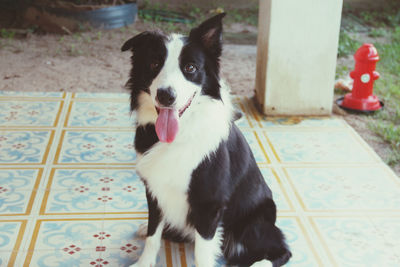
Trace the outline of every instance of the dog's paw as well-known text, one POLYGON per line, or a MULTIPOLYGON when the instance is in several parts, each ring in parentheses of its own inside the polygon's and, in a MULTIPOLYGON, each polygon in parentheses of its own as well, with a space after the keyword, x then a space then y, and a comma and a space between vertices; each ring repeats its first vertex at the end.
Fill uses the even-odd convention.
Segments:
POLYGON ((143 239, 147 237, 147 233, 148 227, 147 223, 144 223, 139 226, 137 231, 136 232, 136 236, 143 239))

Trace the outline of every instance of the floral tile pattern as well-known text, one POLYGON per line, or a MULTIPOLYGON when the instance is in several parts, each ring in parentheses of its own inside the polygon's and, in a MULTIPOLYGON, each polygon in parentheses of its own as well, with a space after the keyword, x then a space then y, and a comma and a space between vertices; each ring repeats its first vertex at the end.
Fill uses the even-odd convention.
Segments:
POLYGON ((18 250, 20 249, 22 237, 24 233, 25 229, 26 223, 25 221, 0 221, 0 266, 13 266, 17 255, 18 250))
POLYGON ((31 212, 32 204, 36 195, 36 191, 41 178, 42 169, 21 169, 17 170, 13 169, 0 169, 0 216, 11 215, 28 214, 31 212))
POLYGON ((58 163, 63 164, 75 164, 79 163, 90 164, 113 164, 133 164, 136 158, 136 155, 133 144, 134 136, 134 131, 128 131, 124 132, 110 131, 65 131, 63 137, 62 145, 59 152, 58 163))
POLYGON ((5 126, 22 126, 26 127, 33 126, 44 126, 42 127, 51 126, 55 126, 60 112, 61 107, 63 102, 59 101, 0 101, 0 127, 5 126))
POLYGON ((400 266, 400 259, 391 246, 380 233, 378 229, 373 225, 367 217, 357 218, 346 217, 342 218, 328 218, 318 217, 313 219, 313 223, 324 245, 328 251, 331 259, 336 266, 365 266, 366 262, 370 266, 400 266))
POLYGON ((117 102, 105 102, 101 103, 97 102, 87 102, 75 101, 70 105, 72 105, 71 110, 69 115, 69 119, 66 123, 66 126, 77 127, 129 127, 133 129, 134 122, 134 118, 131 117, 129 102, 125 102, 121 103, 117 102))
POLYGON ((360 167, 348 167, 294 168, 287 168, 286 170, 294 190, 298 193, 299 201, 305 205, 304 209, 317 211, 344 210, 356 211, 369 210, 396 210, 400 213, 400 182, 391 172, 385 172, 384 167, 378 165, 373 167, 368 166, 360 167))
POLYGON ((367 163, 377 162, 376 158, 369 153, 351 134, 350 132, 344 131, 327 131, 325 130, 301 131, 276 130, 264 132, 265 136, 270 140, 276 153, 276 157, 283 163, 367 163))
POLYGON ((76 213, 84 213, 88 214, 92 213, 129 212, 127 211, 147 213, 147 205, 144 186, 137 175, 134 169, 53 169, 51 173, 42 206, 41 214, 76 213))
POLYGON ((23 130, 0 130, 0 164, 8 164, 12 165, 17 164, 31 164, 44 163, 46 159, 49 148, 48 145, 52 143, 53 131, 47 130, 38 131, 34 130, 29 131, 23 130))
MULTIPOLYGON (((129 94, 98 93, 33 93, 0 91, 0 266, 87 267, 125 267, 137 261, 143 250, 144 240, 136 235, 139 226, 147 221, 148 212, 144 186, 135 170, 136 153, 133 146, 134 136, 134 114, 129 114, 129 94)), ((294 256, 286 266, 400 266, 400 180, 341 118, 267 117, 260 115, 251 99, 236 97, 234 101, 237 109, 243 113, 242 118, 234 123, 243 131, 262 173, 271 190, 278 209, 277 223, 285 235, 294 256)), ((193 245, 163 241, 157 260, 156 267, 183 267, 194 266, 193 245)), ((221 258, 218 267, 226 266, 221 258)))

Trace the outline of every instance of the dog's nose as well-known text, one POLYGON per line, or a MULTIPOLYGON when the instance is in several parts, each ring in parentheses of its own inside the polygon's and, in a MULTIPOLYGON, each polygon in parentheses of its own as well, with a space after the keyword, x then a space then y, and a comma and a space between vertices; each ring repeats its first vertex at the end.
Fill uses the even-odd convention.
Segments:
POLYGON ((156 97, 159 103, 162 105, 167 107, 173 104, 176 98, 176 92, 171 87, 167 87, 165 88, 161 88, 157 89, 157 95, 156 97))

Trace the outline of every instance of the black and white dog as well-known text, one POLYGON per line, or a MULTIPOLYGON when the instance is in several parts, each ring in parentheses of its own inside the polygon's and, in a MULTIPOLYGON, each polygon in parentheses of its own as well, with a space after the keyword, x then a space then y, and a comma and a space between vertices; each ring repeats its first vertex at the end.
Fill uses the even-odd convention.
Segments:
POLYGON ((229 90, 219 76, 219 60, 222 49, 222 19, 225 14, 220 14, 207 20, 196 28, 192 29, 188 37, 176 34, 167 35, 157 32, 144 32, 130 39, 123 44, 122 51, 132 50, 132 66, 128 86, 131 91, 131 110, 136 111, 137 125, 135 140, 135 148, 137 152, 137 171, 145 185, 149 211, 148 225, 141 228, 141 232, 147 236, 143 253, 137 263, 130 266, 147 267, 154 266, 162 237, 175 241, 189 241, 195 243, 195 261, 197 267, 215 267, 216 259, 222 254, 228 264, 243 266, 281 266, 290 259, 291 254, 285 242, 283 234, 276 226, 276 208, 271 191, 265 182, 247 142, 233 121, 235 113, 230 99, 229 90))

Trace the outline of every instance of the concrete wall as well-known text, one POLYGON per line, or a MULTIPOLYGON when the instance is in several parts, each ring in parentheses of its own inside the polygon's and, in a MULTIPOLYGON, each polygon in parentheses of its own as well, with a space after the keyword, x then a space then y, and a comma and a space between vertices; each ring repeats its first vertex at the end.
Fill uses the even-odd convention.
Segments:
POLYGON ((326 115, 331 113, 333 97, 333 89, 342 5, 342 1, 334 0, 260 0, 258 29, 256 87, 256 97, 266 115, 326 115))

